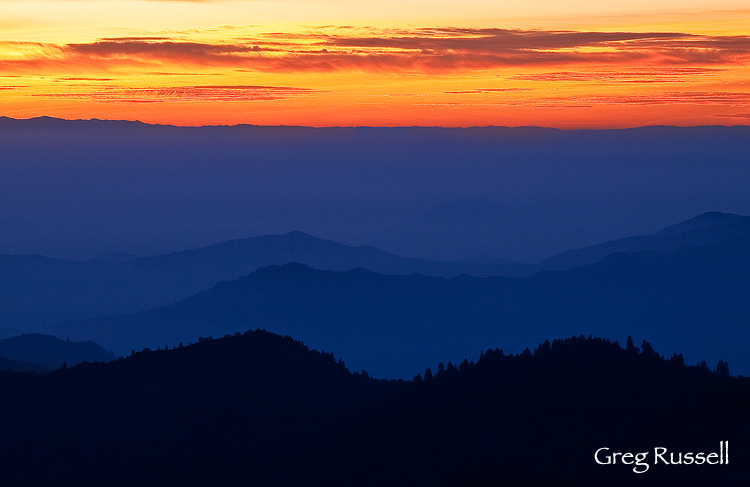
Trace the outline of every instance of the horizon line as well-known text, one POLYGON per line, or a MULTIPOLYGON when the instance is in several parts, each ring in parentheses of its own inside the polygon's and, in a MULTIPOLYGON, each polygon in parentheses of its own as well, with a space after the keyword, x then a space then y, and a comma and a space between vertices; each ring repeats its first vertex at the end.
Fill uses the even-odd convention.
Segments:
POLYGON ((635 125, 627 127, 614 127, 610 128, 592 127, 564 128, 539 125, 477 125, 455 126, 425 125, 395 125, 391 126, 379 125, 322 125, 318 126, 308 125, 267 125, 246 123, 228 124, 182 125, 146 122, 136 119, 123 119, 79 118, 66 118, 43 115, 26 118, 18 118, 4 115, 0 115, 0 120, 7 120, 23 122, 47 120, 62 122, 93 122, 116 123, 129 123, 155 127, 192 128, 235 128, 246 127, 269 128, 295 128, 318 129, 427 129, 456 129, 460 130, 473 129, 534 129, 551 130, 563 132, 586 131, 620 131, 651 128, 674 128, 679 129, 702 128, 750 128, 750 124, 737 124, 671 125, 665 124, 643 125, 635 125))

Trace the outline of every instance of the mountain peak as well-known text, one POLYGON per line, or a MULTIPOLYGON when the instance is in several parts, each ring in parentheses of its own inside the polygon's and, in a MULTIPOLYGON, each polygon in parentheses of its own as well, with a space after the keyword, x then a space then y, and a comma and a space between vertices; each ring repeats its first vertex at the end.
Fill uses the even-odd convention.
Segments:
POLYGON ((726 213, 715 211, 700 214, 695 217, 677 224, 669 226, 656 233, 655 236, 661 236, 672 235, 692 230, 698 230, 714 226, 737 223, 749 217, 731 213, 726 213))

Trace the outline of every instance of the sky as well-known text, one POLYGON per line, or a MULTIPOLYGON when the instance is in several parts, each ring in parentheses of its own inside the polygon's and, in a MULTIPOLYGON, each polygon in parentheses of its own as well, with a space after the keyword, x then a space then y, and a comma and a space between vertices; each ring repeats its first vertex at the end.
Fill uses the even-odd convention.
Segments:
POLYGON ((18 118, 49 116, 71 119, 119 119, 178 125, 239 124, 333 126, 543 126, 563 128, 615 128, 651 125, 747 125, 750 121, 750 6, 746 0, 636 0, 614 3, 589 0, 462 1, 432 0, 382 0, 365 4, 345 0, 4 0, 0 2, 0 115, 18 118))

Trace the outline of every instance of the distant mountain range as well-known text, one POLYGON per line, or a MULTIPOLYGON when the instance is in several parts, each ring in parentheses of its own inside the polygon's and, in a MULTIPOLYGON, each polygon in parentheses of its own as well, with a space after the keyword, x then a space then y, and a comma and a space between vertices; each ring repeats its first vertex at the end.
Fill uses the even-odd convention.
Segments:
POLYGON ((479 263, 454 263, 400 257, 368 246, 353 247, 314 237, 301 232, 292 232, 284 235, 272 235, 224 242, 202 248, 143 258, 113 253, 82 262, 50 258, 36 255, 26 256, 0 255, 0 321, 4 326, 29 332, 57 322, 117 313, 130 313, 171 303, 214 285, 219 281, 236 279, 265 266, 299 262, 321 269, 344 270, 363 268, 390 274, 409 274, 416 273, 452 277, 463 273, 485 275, 501 272, 504 266, 479 263))
POLYGON ((604 339, 577 337, 544 342, 515 356, 490 348, 475 361, 435 363, 412 381, 377 381, 364 374, 353 374, 331 355, 312 350, 290 338, 256 330, 168 350, 144 352, 107 364, 86 364, 42 375, 0 372, 0 417, 5 419, 0 440, 4 487, 73 486, 244 486, 411 487, 529 485, 624 486, 741 486, 746 479, 750 416, 746 406, 750 397, 750 380, 727 376, 726 367, 686 367, 680 354, 663 359, 649 344, 620 346, 604 339), (675 451, 714 453, 722 465, 655 465, 654 446, 675 451), (633 464, 597 465, 594 452, 602 448, 601 461, 616 451, 649 452, 635 474, 633 464))
POLYGON ((0 487, 186 486, 471 487, 574 485, 578 487, 744 486, 747 482, 750 427, 750 326, 750 216, 707 212, 657 231, 660 226, 712 208, 750 214, 746 182, 750 176, 750 127, 647 127, 623 130, 559 130, 528 127, 440 128, 178 127, 107 121, 17 120, 0 117, 0 224, 0 313, 0 487), (733 444, 731 465, 654 465, 642 476, 630 465, 598 465, 593 458, 597 450, 642 452, 661 445, 672 451, 726 452, 726 440, 733 444), (16 254, 27 252, 69 257, 75 260, 16 254), (338 242, 370 243, 378 247, 344 245, 338 242), (228 241, 239 234, 264 236, 228 241))
POLYGON ((550 257, 534 268, 536 271, 543 270, 566 270, 598 262, 616 252, 659 251, 670 251, 686 245, 697 246, 718 243, 738 235, 750 235, 750 217, 717 212, 708 212, 678 224, 667 227, 653 235, 637 236, 619 239, 584 248, 572 250, 550 257))
POLYGON ((49 326, 47 333, 79 339, 92 339, 122 355, 136 349, 196 341, 201 336, 221 336, 252 326, 298 337, 315 347, 338 354, 357 369, 364 368, 380 377, 407 377, 440 357, 455 360, 475 354, 488 343, 495 343, 513 352, 547 337, 581 333, 623 338, 627 334, 648 339, 664 350, 683 350, 688 358, 728 359, 737 372, 749 373, 750 361, 745 349, 750 339, 750 300, 750 236, 739 234, 712 245, 680 247, 674 250, 616 253, 595 264, 567 271, 543 272, 524 278, 458 276, 450 279, 420 275, 386 275, 362 269, 343 272, 312 269, 299 263, 266 267, 236 281, 225 282, 171 305, 127 316, 112 316, 49 326))
POLYGON ((101 120, 67 121, 47 117, 27 120, 0 119, 0 223, 0 252, 18 255, 37 254, 80 261, 112 250, 143 256, 200 247, 238 237, 277 234, 298 230, 340 242, 371 245, 395 254, 451 261, 485 255, 523 262, 536 262, 562 251, 620 237, 652 233, 662 226, 712 209, 750 215, 745 183, 750 177, 750 127, 647 127, 618 130, 562 130, 528 127, 441 128, 437 127, 351 127, 329 128, 236 126, 230 127, 181 127, 101 120))
POLYGON ((24 334, 14 337, 0 340, 0 357, 17 361, 36 364, 46 369, 58 369, 63 363, 67 366, 73 366, 83 362, 107 362, 112 360, 116 357, 91 341, 77 342, 61 340, 53 336, 40 334, 24 334))
POLYGON ((363 268, 379 273, 397 275, 423 274, 428 276, 453 277, 463 274, 486 277, 495 275, 526 276, 542 270, 566 270, 600 261, 612 253, 648 250, 671 251, 683 245, 704 245, 720 242, 732 236, 750 234, 750 217, 720 213, 707 213, 649 236, 631 237, 558 254, 537 265, 509 263, 488 257, 449 262, 400 257, 369 246, 353 247, 322 239, 300 232, 229 241, 201 248, 142 258, 120 253, 112 253, 82 262, 35 256, 0 255, 0 337, 14 336, 20 332, 34 332, 59 322, 115 314, 128 314, 173 303, 212 286, 221 281, 237 279, 265 266, 298 262, 317 269, 344 270, 363 268))

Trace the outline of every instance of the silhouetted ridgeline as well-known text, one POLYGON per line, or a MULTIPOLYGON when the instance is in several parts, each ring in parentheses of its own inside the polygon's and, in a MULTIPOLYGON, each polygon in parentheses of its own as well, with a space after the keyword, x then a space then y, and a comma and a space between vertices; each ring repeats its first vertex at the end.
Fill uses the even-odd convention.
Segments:
POLYGON ((685 367, 678 355, 666 361, 648 346, 623 348, 607 340, 581 337, 542 343, 535 351, 512 356, 490 349, 475 363, 441 366, 412 381, 379 381, 349 371, 331 355, 309 350, 298 342, 259 330, 167 350, 138 353, 108 364, 86 364, 43 375, 0 372, 0 414, 9 420, 0 439, 3 486, 106 485, 221 486, 464 486, 541 485, 612 486, 623 485, 740 486, 748 474, 746 439, 750 436, 750 384, 747 379, 729 377, 723 364, 716 373, 705 367, 685 367), (652 465, 646 474, 633 474, 631 465, 596 465, 593 453, 600 447, 640 453, 661 445, 675 451, 715 451, 723 440, 733 447, 730 465, 652 465))

